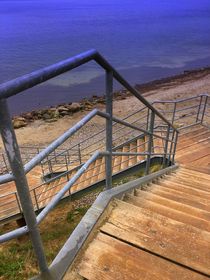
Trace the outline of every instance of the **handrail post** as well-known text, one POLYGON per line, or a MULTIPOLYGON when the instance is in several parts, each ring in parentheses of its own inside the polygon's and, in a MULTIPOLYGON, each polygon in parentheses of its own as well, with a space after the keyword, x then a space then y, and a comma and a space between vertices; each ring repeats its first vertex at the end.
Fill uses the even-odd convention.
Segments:
POLYGON ((172 136, 170 141, 170 145, 169 158, 169 163, 171 161, 172 153, 172 151, 174 143, 173 144, 175 136, 175 131, 173 128, 172 136))
POLYGON ((178 133, 179 132, 175 131, 175 138, 174 143, 175 141, 173 149, 172 163, 174 164, 175 160, 175 156, 177 144, 178 138, 178 133))
POLYGON ((206 109, 208 98, 210 96, 204 96, 206 97, 205 100, 204 106, 201 119, 201 123, 202 125, 203 121, 206 109))
POLYGON ((196 120, 196 124, 199 120, 199 117, 202 103, 203 97, 201 94, 200 98, 200 102, 199 103, 197 115, 196 120))
POLYGON ((108 153, 108 155, 106 155, 106 162, 105 160, 106 168, 106 189, 110 189, 112 186, 112 119, 113 105, 112 100, 113 96, 113 72, 111 71, 106 71, 106 113, 109 114, 109 117, 110 118, 106 119, 106 150, 108 153))
POLYGON ((146 175, 149 174, 150 169, 151 155, 153 144, 153 132, 154 128, 155 114, 153 111, 151 111, 149 127, 149 131, 151 134, 149 135, 149 139, 147 152, 148 152, 147 156, 146 167, 145 171, 146 175))
POLYGON ((39 267, 42 274, 48 276, 49 272, 45 256, 40 234, 37 224, 36 216, 35 215, 33 205, 30 194, 27 180, 23 166, 19 148, 14 130, 10 116, 8 107, 6 99, 0 99, 0 130, 2 138, 7 155, 15 182, 18 194, 23 212, 26 223, 28 227, 34 249, 38 262, 39 267))
POLYGON ((166 137, 164 151, 163 166, 165 166, 166 162, 167 155, 168 149, 168 145, 170 133, 170 125, 168 125, 166 137))
POLYGON ((176 111, 177 102, 174 103, 174 108, 172 118, 172 124, 174 124, 175 117, 176 111))

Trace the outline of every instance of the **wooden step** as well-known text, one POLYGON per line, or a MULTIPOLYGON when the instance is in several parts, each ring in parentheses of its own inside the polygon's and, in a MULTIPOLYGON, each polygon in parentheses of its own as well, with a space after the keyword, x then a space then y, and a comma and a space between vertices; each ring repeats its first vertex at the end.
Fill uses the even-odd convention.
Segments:
MULTIPOLYGON (((128 167, 129 161, 129 156, 122 156, 121 163, 121 170, 126 169, 128 167)), ((129 152, 129 146, 127 145, 123 147, 122 152, 129 152)))
POLYGON ((175 173, 174 175, 170 176, 168 176, 167 180, 168 182, 172 182, 182 184, 188 186, 189 186, 198 190, 200 190, 208 192, 210 191, 210 186, 208 185, 208 181, 200 179, 200 181, 195 179, 188 175, 187 177, 185 176, 180 176, 180 175, 175 173))
POLYGON ((179 142, 177 146, 177 151, 187 150, 187 149, 191 148, 195 148, 202 143, 206 144, 205 143, 207 142, 208 144, 210 137, 210 132, 203 134, 202 136, 198 135, 196 139, 190 139, 186 140, 183 144, 183 142, 181 143, 179 142))
POLYGON ((178 160, 183 164, 190 163, 203 157, 207 155, 209 155, 210 145, 210 143, 207 143, 209 144, 203 146, 199 146, 198 148, 192 150, 184 151, 177 153, 176 158, 178 160))
MULTIPOLYGON (((131 142, 129 146, 129 152, 133 153, 137 152, 137 142, 135 141, 133 142, 131 142)), ((129 156, 129 160, 128 165, 130 167, 136 164, 137 162, 137 156, 133 155, 131 156, 129 156)))
POLYGON ((210 222, 210 212, 188 205, 172 200, 165 198, 157 194, 156 194, 138 189, 136 189, 135 192, 135 196, 160 204, 169 208, 171 208, 193 216, 210 222))
POLYGON ((96 160, 95 163, 95 164, 91 180, 90 184, 92 185, 94 183, 98 181, 98 173, 100 172, 100 168, 102 160, 101 158, 100 158, 96 160))
POLYGON ((158 183, 159 186, 162 186, 168 188, 170 190, 172 189, 178 191, 184 192, 186 195, 191 194, 195 196, 197 196, 204 199, 209 199, 210 201, 210 192, 199 189, 195 187, 192 187, 189 182, 189 184, 188 186, 183 184, 176 181, 175 182, 166 180, 159 180, 158 183))
POLYGON ((101 164, 98 176, 98 181, 104 180, 105 176, 105 157, 106 156, 102 157, 101 164))
POLYGON ((180 140, 188 138, 186 139, 188 139, 192 137, 199 135, 197 134, 202 134, 202 133, 207 131, 207 128, 202 126, 203 127, 199 127, 190 129, 190 131, 186 132, 182 132, 179 137, 180 140))
POLYGON ((138 247, 154 253, 167 259, 210 276, 210 265, 209 267, 210 259, 209 249, 210 239, 210 233, 185 224, 148 210, 133 205, 129 203, 123 202, 119 200, 115 202, 115 206, 110 215, 106 223, 101 227, 100 231, 111 236, 115 236, 122 241, 131 243, 138 247))
POLYGON ((175 209, 153 202, 155 201, 147 200, 142 196, 137 197, 132 195, 127 195, 124 200, 125 201, 133 205, 135 205, 154 212, 162 215, 175 220, 195 227, 206 231, 210 232, 210 222, 206 220, 199 218, 196 217, 187 213, 187 214, 175 209))
POLYGON ((164 152, 164 143, 163 139, 155 137, 153 139, 153 143, 154 153, 157 154, 163 154, 164 152))
POLYGON ((188 174, 191 178, 191 176, 196 177, 199 179, 201 178, 202 179, 210 180, 210 175, 206 174, 201 173, 203 172, 197 172, 199 171, 192 170, 188 168, 184 168, 182 165, 181 168, 180 168, 175 172, 178 174, 188 174))
MULTIPOLYGON (((144 153, 145 151, 145 142, 143 138, 138 138, 137 141, 137 152, 140 153, 144 153)), ((139 162, 145 160, 145 156, 139 155, 137 157, 137 161, 139 162)))
MULTIPOLYGON (((163 197, 181 203, 194 207, 210 212, 210 206, 207 200, 202 199, 192 195, 187 195, 187 197, 184 193, 175 191, 170 191, 166 188, 161 187, 157 185, 156 187, 153 183, 152 187, 147 187, 147 190, 148 191, 163 197)), ((146 191, 146 190, 142 189, 145 191, 146 191)))
POLYGON ((116 173, 120 171, 121 162, 122 160, 122 156, 114 156, 113 167, 113 173, 116 173))
POLYGON ((196 134, 190 137, 184 136, 186 135, 181 135, 179 136, 179 140, 178 145, 185 145, 187 143, 191 143, 196 142, 205 137, 209 132, 209 131, 205 129, 200 133, 196 134))
MULTIPOLYGON (((97 280, 101 279, 106 280, 138 280, 142 279, 147 280, 175 280, 179 279, 192 280, 204 280, 209 278, 178 265, 148 252, 139 249, 127 243, 125 243, 114 237, 109 236, 103 233, 99 233, 86 251, 79 266, 78 272, 84 279, 93 280, 97 280)), ((67 275, 64 280, 74 279, 67 275)))
POLYGON ((206 162, 204 162, 205 165, 203 165, 199 166, 198 164, 200 163, 192 163, 187 165, 187 168, 193 171, 198 171, 204 174, 209 175, 210 175, 210 171, 209 164, 210 166, 209 158, 209 154, 207 157, 208 160, 206 164, 206 162), (205 166, 206 165, 209 165, 207 166, 209 167, 205 166))

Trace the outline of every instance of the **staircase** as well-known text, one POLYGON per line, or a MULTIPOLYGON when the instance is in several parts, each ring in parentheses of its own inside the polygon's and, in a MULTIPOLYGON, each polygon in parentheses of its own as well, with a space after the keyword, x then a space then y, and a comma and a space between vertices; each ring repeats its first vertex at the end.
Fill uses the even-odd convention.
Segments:
MULTIPOLYGON (((41 183, 42 168, 38 166, 31 171, 27 176, 29 184, 32 201, 34 205, 34 209, 37 210, 44 208, 49 202, 64 186, 76 173, 82 164, 78 166, 70 165, 68 169, 73 168, 68 171, 62 170, 63 164, 58 169, 58 163, 55 167, 59 170, 58 174, 54 173, 55 178, 53 178, 45 183, 41 183)), ((140 135, 140 136, 131 141, 127 141, 125 144, 121 144, 118 148, 113 149, 114 152, 133 153, 142 153, 142 155, 121 155, 112 157, 112 167, 113 175, 117 175, 124 171, 134 167, 146 161, 148 156, 144 154, 147 149, 148 141, 148 137, 144 135, 140 135)), ((72 187, 71 190, 65 193, 64 198, 88 188, 101 184, 105 185, 105 156, 101 156, 92 163, 89 167, 80 177, 72 187)), ((3 185, 1 185, 1 194, 4 194, 0 198, 1 205, 0 208, 0 221, 16 219, 21 212, 20 203, 19 204, 14 181, 3 185)), ((164 153, 164 141, 154 136, 153 141, 153 153, 157 156, 164 153)), ((159 136, 163 136, 160 132, 159 136)))
MULTIPOLYGON (((146 279, 150 280, 157 279, 209 279, 210 275, 210 256, 209 252, 210 248, 210 185, 209 187, 210 176, 201 172, 197 172, 181 166, 176 172, 158 179, 153 182, 136 189, 132 194, 125 194, 123 201, 116 199, 112 204, 112 210, 106 221, 100 228, 95 238, 89 245, 83 256, 79 261, 76 270, 78 274, 74 279, 89 279, 93 280, 104 279, 114 280, 119 279, 129 279, 133 280, 146 279)), ((71 273, 67 273, 64 279, 70 279, 71 273)))
MULTIPOLYGON (((71 187, 71 192, 67 192, 64 197, 71 195, 82 190, 98 184, 101 182, 104 182, 106 174, 105 171, 105 156, 99 158, 92 163, 89 167, 80 177, 75 184, 71 187)), ((61 190, 67 181, 75 175, 79 168, 77 167, 63 175, 62 174, 56 178, 52 180, 52 182, 44 184, 38 188, 36 188, 37 202, 39 208, 43 208, 51 200, 53 196, 61 190)), ((118 174, 143 162, 147 159, 147 155, 121 155, 119 156, 113 156, 112 161, 112 167, 113 175, 118 174)), ((136 139, 125 144, 122 144, 120 148, 114 150, 115 152, 132 153, 143 153, 147 150, 148 141, 147 137, 141 136, 136 139)), ((154 137, 153 150, 157 155, 163 153, 163 140, 154 137)))

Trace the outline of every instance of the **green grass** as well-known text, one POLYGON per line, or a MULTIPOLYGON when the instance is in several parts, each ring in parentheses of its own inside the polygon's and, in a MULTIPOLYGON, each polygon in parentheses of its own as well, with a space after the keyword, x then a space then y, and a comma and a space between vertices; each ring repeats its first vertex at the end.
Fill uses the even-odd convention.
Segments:
MULTIPOLYGON (((48 264, 50 264, 70 235, 94 201, 97 195, 102 188, 97 189, 99 190, 94 190, 85 196, 80 198, 79 200, 71 201, 69 200, 63 201, 54 209, 40 226, 40 230, 43 243, 48 264)), ((20 280, 27 279, 38 274, 38 270, 37 263, 29 237, 30 236, 23 236, 17 240, 13 240, 2 245, 0 249, 0 280, 20 280)), ((117 186, 139 178, 144 176, 144 170, 140 170, 140 171, 132 173, 123 177, 113 180, 113 187, 117 186)), ((17 227, 15 222, 13 222, 0 228, 0 232, 4 233, 17 227)), ((161 169, 160 164, 153 164, 149 172, 155 172, 161 169)))
MULTIPOLYGON (((50 264, 65 242, 86 212, 91 205, 91 204, 80 207, 70 207, 71 202, 67 201, 64 203, 62 202, 49 216, 46 220, 40 227, 41 235, 43 243, 48 264, 50 264), (66 213, 63 212, 66 210, 66 213)), ((13 240, 4 244, 3 245, 0 251, 0 280, 20 280, 27 279, 37 274, 38 274, 37 262, 35 257, 31 243, 28 236, 24 236, 17 240, 13 240)), ((14 228, 15 223, 10 226, 14 228)))

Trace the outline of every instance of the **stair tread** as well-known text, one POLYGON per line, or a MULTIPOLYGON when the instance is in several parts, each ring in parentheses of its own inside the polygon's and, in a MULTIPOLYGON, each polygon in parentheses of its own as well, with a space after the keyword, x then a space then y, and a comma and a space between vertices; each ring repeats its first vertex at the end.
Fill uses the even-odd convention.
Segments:
POLYGON ((178 202, 186 204, 194 207, 202 209, 206 211, 210 212, 210 206, 208 202, 208 200, 206 200, 199 198, 199 200, 196 196, 190 195, 184 195, 184 193, 175 191, 170 191, 166 188, 161 187, 158 185, 157 184, 158 188, 157 187, 156 189, 154 184, 152 188, 151 187, 146 190, 169 199, 174 200, 178 202))
POLYGON ((138 197, 130 195, 127 195, 124 200, 125 201, 139 207, 152 211, 167 217, 183 223, 188 224, 197 228, 210 232, 210 220, 206 220, 192 215, 189 212, 187 213, 183 211, 169 207, 165 205, 161 205, 160 203, 157 203, 153 200, 149 200, 142 196, 143 197, 139 196, 138 197))
POLYGON ((141 197, 147 200, 155 202, 167 207, 172 208, 179 211, 183 212, 208 221, 210 222, 210 212, 200 209, 199 208, 184 204, 177 201, 172 200, 168 198, 163 197, 160 195, 149 192, 142 190, 138 189, 135 191, 136 197, 141 197))
MULTIPOLYGON (((96 237, 86 251, 79 266, 78 273, 86 279, 96 280, 100 279, 107 280, 118 280, 125 279, 134 280, 139 280, 141 274, 141 279, 148 280, 155 280, 159 279, 166 280, 170 279, 173 280, 181 279, 190 280, 204 280, 208 278, 200 274, 163 259, 143 250, 140 250, 115 238, 99 232, 96 237)), ((68 276, 64 279, 69 280, 68 276)))
POLYGON ((210 233, 171 219, 151 211, 141 208, 140 212, 138 207, 126 202, 115 200, 115 205, 106 223, 100 228, 101 232, 117 237, 125 242, 133 243, 136 246, 153 252, 175 262, 205 274, 210 275, 210 265, 209 267, 210 259, 209 249, 210 239, 210 233))
POLYGON ((201 172, 195 171, 197 170, 192 170, 188 168, 186 168, 182 166, 181 167, 178 171, 177 169, 177 174, 179 173, 183 174, 181 173, 189 174, 190 176, 194 176, 200 178, 210 180, 210 174, 208 175, 209 174, 205 174, 201 172))
POLYGON ((186 186, 191 186, 193 188, 197 188, 195 189, 202 190, 208 192, 210 191, 210 187, 206 184, 208 184, 208 181, 200 179, 200 180, 193 179, 193 178, 191 175, 189 180, 189 176, 181 176, 178 174, 174 174, 173 176, 169 176, 169 178, 167 178, 168 182, 171 182, 185 185, 186 186))
POLYGON ((189 185, 185 185, 182 183, 178 181, 174 181, 174 183, 171 179, 171 181, 167 180, 160 180, 159 182, 158 180, 158 185, 168 188, 169 190, 171 189, 183 192, 187 194, 191 194, 205 199, 210 199, 210 191, 201 189, 197 189, 196 187, 192 187, 192 184, 191 187, 189 183, 189 185))

